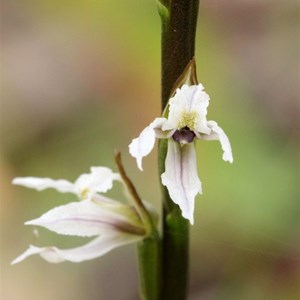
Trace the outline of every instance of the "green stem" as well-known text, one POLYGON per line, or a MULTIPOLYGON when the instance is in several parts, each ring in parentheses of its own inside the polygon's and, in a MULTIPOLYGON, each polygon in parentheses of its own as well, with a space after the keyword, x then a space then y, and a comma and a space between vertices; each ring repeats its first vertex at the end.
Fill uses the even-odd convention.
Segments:
MULTIPOLYGON (((159 9, 162 21, 162 112, 167 103, 174 84, 183 72, 188 63, 191 61, 195 53, 195 38, 197 19, 198 14, 199 0, 160 0, 159 9)), ((167 189, 161 185, 162 190, 164 207, 163 234, 163 251, 162 255, 163 269, 162 299, 182 300, 186 299, 188 280, 188 260, 189 238, 189 228, 188 221, 182 217, 179 207, 173 203, 169 196, 167 189)), ((159 171, 161 175, 165 169, 165 160, 167 152, 167 141, 162 139, 159 145, 159 171)))
POLYGON ((141 300, 160 300, 161 285, 161 276, 160 272, 161 262, 161 249, 160 238, 157 232, 153 232, 153 234, 149 236, 142 241, 138 243, 138 249, 140 284, 140 290, 141 300))
POLYGON ((162 111, 164 108, 169 98, 173 86, 175 82, 180 76, 189 62, 195 56, 195 37, 197 20, 198 14, 199 0, 171 0, 163 2, 170 2, 167 8, 169 13, 161 13, 162 21, 162 40, 161 38, 162 46, 162 111))

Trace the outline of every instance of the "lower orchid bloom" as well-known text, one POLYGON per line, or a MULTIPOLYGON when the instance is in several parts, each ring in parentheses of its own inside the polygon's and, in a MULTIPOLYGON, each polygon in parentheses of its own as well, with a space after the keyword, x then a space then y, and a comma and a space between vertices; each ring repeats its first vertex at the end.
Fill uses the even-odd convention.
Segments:
POLYGON ((165 171, 161 176, 162 182, 167 188, 170 196, 173 201, 178 204, 182 212, 182 216, 187 219, 193 224, 194 220, 194 201, 195 197, 198 193, 202 194, 202 186, 197 171, 197 167, 195 145, 194 140, 219 140, 223 151, 223 159, 232 163, 233 159, 231 146, 227 136, 222 129, 215 121, 207 121, 206 115, 210 99, 202 84, 192 85, 183 84, 180 88, 177 89, 173 97, 169 100, 167 108, 164 113, 163 117, 157 118, 147 127, 142 131, 139 137, 133 140, 129 147, 129 151, 132 156, 136 158, 139 169, 142 170, 142 158, 150 153, 154 146, 156 138, 161 139, 168 139, 168 149, 165 164, 165 171))
MULTIPOLYGON (((60 249, 56 247, 38 247, 30 245, 27 250, 13 261, 12 264, 19 263, 31 255, 38 254, 47 261, 53 263, 58 263, 63 261, 80 262, 93 259, 102 256, 111 250, 120 246, 140 241, 144 239, 147 234, 147 229, 136 210, 133 206, 114 200, 99 194, 99 192, 105 192, 111 188, 114 180, 121 180, 119 174, 113 173, 110 169, 102 167, 91 167, 91 174, 84 174, 79 177, 74 184, 64 180, 54 180, 47 178, 37 178, 33 177, 15 178, 12 183, 40 190, 48 188, 53 188, 61 192, 69 192, 77 194, 81 200, 79 201, 56 207, 52 209, 38 218, 24 223, 27 225, 41 226, 59 234, 64 235, 87 237, 91 237, 96 236, 96 238, 83 246, 69 249, 60 249)), ((152 217, 156 217, 154 212, 152 217)))

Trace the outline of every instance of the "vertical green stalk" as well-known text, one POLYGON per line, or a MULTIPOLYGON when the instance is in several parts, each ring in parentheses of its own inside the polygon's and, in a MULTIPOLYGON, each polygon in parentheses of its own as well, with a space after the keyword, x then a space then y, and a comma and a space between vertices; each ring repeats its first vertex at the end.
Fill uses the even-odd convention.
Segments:
POLYGON ((139 266, 140 288, 140 300, 157 300, 161 299, 161 278, 160 274, 161 260, 161 248, 160 239, 159 235, 157 231, 154 231, 142 241, 138 243, 138 247, 137 248, 138 252, 139 266))
MULTIPOLYGON (((199 0, 159 0, 158 7, 162 22, 162 91, 162 112, 167 103, 174 84, 183 72, 188 63, 191 61, 195 53, 195 38, 197 19, 198 14, 199 0)), ((161 185, 162 190, 164 207, 163 234, 163 247, 162 260, 163 268, 162 299, 182 300, 186 299, 188 280, 189 224, 187 220, 182 217, 179 207, 173 203, 169 196, 167 189, 161 185)), ((164 171, 165 167, 165 160, 167 152, 167 141, 162 139, 159 145, 159 171, 161 175, 164 171)))
POLYGON ((166 105, 170 95, 170 93, 176 80, 180 77, 188 63, 191 61, 195 54, 195 38, 197 21, 199 4, 199 0, 162 0, 160 5, 160 7, 164 4, 165 11, 163 8, 159 8, 162 21, 162 36, 161 40, 162 48, 162 111, 166 105))

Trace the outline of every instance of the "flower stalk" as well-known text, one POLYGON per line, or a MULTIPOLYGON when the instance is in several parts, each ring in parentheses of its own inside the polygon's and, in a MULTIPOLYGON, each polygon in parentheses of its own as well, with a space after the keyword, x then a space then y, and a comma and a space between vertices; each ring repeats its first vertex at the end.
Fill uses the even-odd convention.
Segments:
MULTIPOLYGON (((161 81, 162 87, 161 104, 163 112, 170 97, 173 86, 195 54, 195 36, 198 12, 199 0, 165 0, 160 2, 159 9, 162 25, 162 34, 161 38, 162 50, 162 79, 161 81)), ((163 235, 163 251, 162 255, 163 267, 163 282, 162 299, 168 299, 179 300, 186 299, 188 280, 188 258, 189 236, 189 225, 187 220, 183 218, 178 207, 170 198, 167 188, 161 185, 164 206, 163 235)), ((165 172, 165 163, 168 144, 167 140, 160 140, 159 147, 158 163, 160 176, 165 172)))

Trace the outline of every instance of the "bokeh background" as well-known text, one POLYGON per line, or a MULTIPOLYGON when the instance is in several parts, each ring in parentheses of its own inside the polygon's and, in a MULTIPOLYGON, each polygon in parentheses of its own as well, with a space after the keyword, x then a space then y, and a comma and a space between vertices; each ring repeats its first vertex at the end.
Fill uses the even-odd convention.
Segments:
MULTIPOLYGON (((143 197, 160 209, 159 183, 156 164, 156 151, 144 160, 144 173, 139 172, 127 149, 129 142, 160 112, 160 23, 154 0, 111 1, 107 0, 43 0, 3 0, 2 5, 1 160, 1 299, 62 300, 95 299, 138 300, 136 263, 134 245, 120 248, 99 259, 79 264, 66 263, 52 265, 35 256, 12 268, 9 262, 26 249, 29 243, 67 247, 83 244, 86 240, 62 237, 41 228, 35 236, 32 227, 22 225, 25 221, 35 218, 54 206, 75 200, 74 196, 49 190, 40 193, 9 184, 14 176, 43 176, 73 180, 94 165, 104 165, 114 168, 113 152, 116 148, 122 151, 125 165, 143 197)), ((191 267, 189 300, 271 299, 286 300, 299 299, 299 163, 298 149, 299 126, 299 7, 296 1, 263 0, 202 0, 198 24, 196 56, 199 76, 211 97, 209 118, 217 121, 229 135, 233 148, 235 161, 232 165, 222 162, 220 145, 216 142, 198 142, 197 147, 199 173, 203 183, 204 195, 196 199, 196 223, 191 229, 191 267)), ((117 187, 110 195, 122 199, 121 188, 117 187)))

